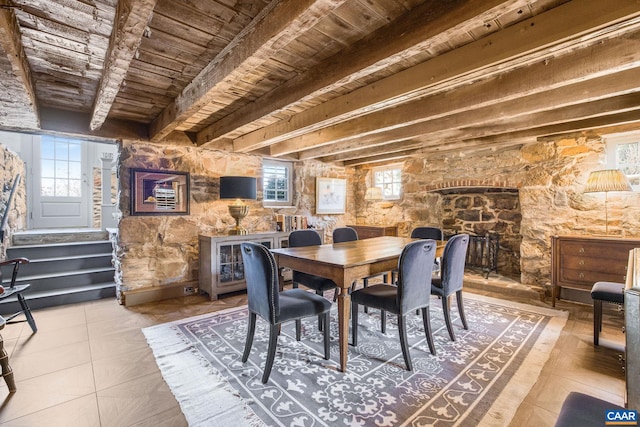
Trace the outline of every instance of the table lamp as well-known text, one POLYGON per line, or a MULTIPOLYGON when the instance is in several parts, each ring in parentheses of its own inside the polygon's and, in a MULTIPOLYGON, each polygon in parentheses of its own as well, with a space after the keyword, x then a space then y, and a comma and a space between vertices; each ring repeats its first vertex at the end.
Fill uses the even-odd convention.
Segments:
MULTIPOLYGON (((383 198, 382 189, 379 187, 375 186, 373 187, 369 187, 366 192, 365 195, 365 201, 374 201, 382 200, 383 198)), ((375 206, 374 204, 373 215, 373 225, 377 224, 376 223, 376 211, 375 206)))
POLYGON ((235 228, 231 229, 229 235, 243 235, 247 234, 247 230, 241 227, 241 220, 249 213, 249 206, 244 203, 243 199, 256 200, 256 178, 252 177, 232 176, 225 176, 220 178, 220 199, 237 199, 228 206, 229 214, 236 220, 236 224, 235 228))
POLYGON ((592 171, 589 176, 585 187, 583 191, 585 193, 590 193, 605 192, 605 235, 608 235, 608 218, 607 193, 613 191, 632 191, 631 186, 625 174, 621 171, 617 169, 612 169, 608 170, 592 171))

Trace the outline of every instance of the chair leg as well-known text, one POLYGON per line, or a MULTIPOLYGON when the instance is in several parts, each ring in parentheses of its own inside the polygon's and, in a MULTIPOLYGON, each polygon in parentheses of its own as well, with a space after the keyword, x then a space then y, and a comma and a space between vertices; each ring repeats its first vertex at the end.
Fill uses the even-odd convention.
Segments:
POLYGON ((8 355, 4 347, 3 340, 2 336, 0 334, 0 361, 1 373, 4 378, 10 393, 13 393, 17 391, 14 378, 13 372, 10 366, 9 361, 8 355))
MULTIPOLYGON (((367 288, 368 286, 368 278, 364 278, 363 281, 363 288, 367 288)), ((364 306, 364 313, 368 313, 368 307, 366 306, 364 306)))
POLYGON ((248 359, 252 345, 254 337, 256 322, 256 313, 249 313, 249 316, 247 330, 247 338, 246 336, 245 346, 242 358, 242 362, 245 363, 248 359))
POLYGON ((351 310, 352 332, 352 344, 353 346, 357 346, 357 339, 358 331, 357 333, 358 325, 358 304, 354 301, 352 300, 351 310))
POLYGON ((383 334, 386 333, 386 312, 385 310, 381 310, 380 316, 381 320, 381 331, 383 334))
POLYGON ((602 300, 594 300, 593 303, 594 306, 593 311, 594 326, 593 327, 593 335, 594 345, 597 346, 599 345, 599 334, 601 330, 602 326, 602 300))
POLYGON ((267 358, 265 362, 265 366, 262 379, 262 383, 264 384, 268 381, 272 367, 275 357, 277 343, 278 333, 278 324, 274 325, 270 325, 269 338, 268 350, 267 354, 267 358))
MULTIPOLYGON (((321 331, 322 331, 322 324, 323 320, 322 315, 318 315, 318 330, 321 331)), ((319 290, 317 290, 316 293, 317 295, 322 296, 323 296, 323 292, 319 290)), ((337 297, 337 295, 338 294, 334 294, 334 302, 337 297)), ((336 289, 336 293, 337 293, 337 287, 336 289)))
POLYGON ((449 335, 452 341, 455 341, 455 335, 453 329, 451 320, 450 307, 450 299, 447 295, 446 297, 442 297, 443 315, 444 315, 445 321, 449 335))
POLYGON ((299 341, 301 340, 301 321, 300 319, 296 319, 295 322, 296 336, 296 340, 299 341))
POLYGON ((326 312, 324 315, 324 358, 325 360, 329 360, 330 356, 330 312, 326 312))
POLYGON ((436 352, 433 337, 431 325, 430 320, 430 315, 429 306, 422 308, 422 312, 423 322, 426 337, 429 348, 432 355, 436 355, 436 352))
POLYGON ((465 315, 464 311, 463 304, 462 290, 460 290, 456 292, 456 298, 459 315, 464 329, 467 330, 469 329, 468 326, 465 315))
POLYGON ((398 327, 401 346, 402 351, 405 363, 407 367, 407 370, 412 371, 412 364, 408 346, 405 320, 405 316, 401 315, 398 315, 398 327))
POLYGON ((22 294, 18 293, 17 296, 18 300, 25 315, 28 323, 34 333, 37 332, 37 327, 35 321, 24 297, 22 294))

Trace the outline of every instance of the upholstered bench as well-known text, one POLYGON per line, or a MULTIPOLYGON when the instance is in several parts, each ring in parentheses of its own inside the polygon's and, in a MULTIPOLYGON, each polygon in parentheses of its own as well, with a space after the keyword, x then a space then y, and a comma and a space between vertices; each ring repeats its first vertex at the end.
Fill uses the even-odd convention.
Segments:
POLYGON ((576 392, 571 392, 564 401, 559 415, 554 427, 601 427, 605 425, 605 419, 606 411, 624 409, 619 406, 597 398, 576 392))
POLYGON ((599 334, 602 329, 602 305, 603 301, 612 303, 623 304, 624 302, 624 292, 625 284, 613 282, 596 282, 592 288, 591 292, 591 296, 593 300, 594 335, 594 345, 599 345, 599 334))

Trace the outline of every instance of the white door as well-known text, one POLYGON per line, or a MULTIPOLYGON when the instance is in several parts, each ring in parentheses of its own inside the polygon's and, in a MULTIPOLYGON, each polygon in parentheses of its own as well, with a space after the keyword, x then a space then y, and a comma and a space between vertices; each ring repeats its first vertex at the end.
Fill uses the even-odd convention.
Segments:
POLYGON ((42 136, 39 143, 34 144, 33 169, 33 203, 32 228, 66 228, 89 227, 88 203, 89 193, 89 185, 86 174, 88 161, 86 143, 82 141, 63 137, 42 136))

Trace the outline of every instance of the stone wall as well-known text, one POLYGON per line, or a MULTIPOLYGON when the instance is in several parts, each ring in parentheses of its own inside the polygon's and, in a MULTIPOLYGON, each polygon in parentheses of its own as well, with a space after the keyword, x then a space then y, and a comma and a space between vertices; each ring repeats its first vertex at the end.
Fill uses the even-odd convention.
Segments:
MULTIPOLYGON (((219 177, 227 175, 254 176, 258 178, 258 197, 256 201, 248 201, 250 208, 249 214, 241 224, 251 232, 275 230, 275 215, 280 213, 291 215, 306 215, 310 224, 324 229, 328 236, 334 225, 354 220, 348 215, 315 215, 315 177, 347 178, 353 183, 352 172, 342 167, 328 165, 318 162, 297 162, 294 166, 294 194, 293 207, 275 209, 262 207, 262 157, 200 148, 183 144, 172 146, 126 141, 121 143, 118 165, 118 178, 121 191, 118 198, 122 216, 120 220, 116 254, 116 280, 119 298, 122 291, 137 290, 183 283, 197 286, 199 265, 198 235, 203 234, 215 235, 226 234, 236 221, 228 214, 228 201, 219 199, 219 177), (134 216, 130 215, 130 168, 140 168, 188 172, 190 176, 190 215, 134 216)), ((354 210, 354 198, 347 195, 347 213, 354 210)))
MULTIPOLYGON (((520 229, 522 240, 520 247, 521 283, 543 286, 550 286, 550 250, 551 236, 569 234, 605 234, 604 194, 583 194, 582 190, 591 171, 604 169, 604 143, 600 137, 580 135, 533 143, 522 148, 498 152, 489 151, 472 155, 446 155, 427 157, 415 156, 405 162, 403 168, 403 197, 398 202, 378 202, 378 223, 397 224, 401 235, 407 235, 413 227, 420 225, 443 225, 443 197, 432 189, 447 187, 450 182, 470 182, 489 186, 517 188, 522 219, 520 229)), ((609 198, 609 234, 640 239, 640 193, 610 193, 609 198)), ((370 170, 362 168, 356 171, 356 206, 361 213, 362 223, 371 217, 370 203, 366 203, 363 196, 370 170)))
POLYGON ((10 245, 12 236, 14 232, 24 230, 26 227, 27 214, 25 176, 25 167, 23 161, 19 158, 17 154, 10 150, 4 145, 0 144, 0 162, 2 166, 0 170, 0 220, 1 220, 7 208, 7 204, 8 200, 15 176, 20 174, 21 178, 20 182, 10 206, 9 207, 7 227, 3 241, 0 245, 0 259, 4 259, 6 255, 6 249, 10 245))

